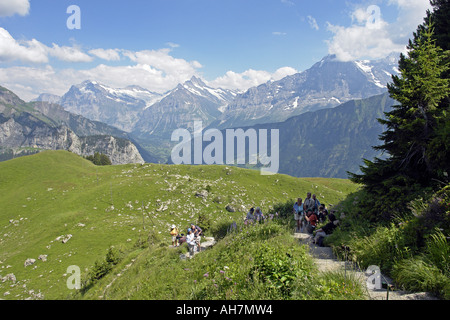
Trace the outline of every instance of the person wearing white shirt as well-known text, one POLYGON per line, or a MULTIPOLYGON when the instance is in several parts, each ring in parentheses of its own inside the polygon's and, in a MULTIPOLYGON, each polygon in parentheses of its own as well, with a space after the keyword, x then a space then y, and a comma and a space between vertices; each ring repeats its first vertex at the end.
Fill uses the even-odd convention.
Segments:
POLYGON ((186 241, 188 245, 190 257, 192 257, 194 254, 194 249, 196 245, 194 233, 193 233, 191 228, 190 227, 187 231, 188 233, 186 237, 186 241))

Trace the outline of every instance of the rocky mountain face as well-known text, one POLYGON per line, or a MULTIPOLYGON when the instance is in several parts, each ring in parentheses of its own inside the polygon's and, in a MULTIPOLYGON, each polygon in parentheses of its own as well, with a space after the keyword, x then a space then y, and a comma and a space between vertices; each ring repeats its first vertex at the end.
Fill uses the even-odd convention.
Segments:
POLYGON ((32 100, 33 103, 34 101, 41 102, 47 102, 57 104, 59 104, 61 100, 61 97, 53 94, 45 93, 41 93, 37 98, 32 100))
POLYGON ((170 138, 172 132, 179 128, 185 128, 192 129, 193 122, 200 119, 207 126, 221 115, 221 110, 226 107, 228 103, 234 99, 236 95, 233 91, 220 89, 214 89, 208 86, 199 78, 193 77, 188 81, 179 85, 168 93, 158 102, 144 110, 140 119, 136 124, 132 132, 135 136, 144 137, 153 135, 159 137, 170 138))
POLYGON ((289 76, 277 81, 272 81, 250 89, 237 97, 224 111, 222 115, 213 125, 222 128, 233 128, 263 123, 280 122, 292 117, 306 112, 335 107, 350 100, 368 98, 375 95, 381 94, 387 91, 387 85, 391 80, 391 74, 398 74, 397 65, 398 57, 394 55, 375 61, 365 61, 344 62, 338 61, 334 55, 329 55, 306 71, 289 76))
POLYGON ((121 89, 114 89, 94 81, 86 81, 80 84, 72 86, 68 92, 62 96, 58 103, 67 111, 80 115, 91 120, 100 121, 124 131, 130 132, 140 117, 143 110, 162 98, 161 95, 136 86, 132 86, 121 89))
POLYGON ((180 127, 186 127, 194 120, 202 120, 208 124, 215 120, 221 115, 221 111, 235 98, 236 93, 230 90, 216 89, 209 87, 200 79, 193 76, 191 79, 162 95, 136 86, 132 86, 121 89, 115 89, 94 81, 86 81, 78 85, 72 86, 68 92, 58 100, 56 96, 43 94, 35 100, 40 101, 51 101, 59 103, 65 110, 92 120, 99 121, 127 132, 132 132, 136 136, 149 136, 166 137, 168 133, 180 127))
MULTIPOLYGON (((9 90, 0 87, 0 152, 2 161, 17 156, 35 153, 44 150, 67 150, 80 155, 91 155, 95 152, 103 153, 109 156, 113 164, 138 163, 145 163, 136 146, 130 141, 123 138, 110 135, 92 135, 101 132, 100 128, 106 125, 93 123, 81 117, 72 116, 58 106, 43 102, 25 103, 9 90), (70 126, 80 133, 91 133, 85 136, 79 135, 72 130, 70 126), (45 113, 52 114, 53 118, 45 115, 45 113)), ((111 128, 111 134, 116 129, 111 128)))
MULTIPOLYGON (((217 119, 225 108, 235 97, 237 93, 231 90, 215 89, 208 86, 200 79, 194 76, 191 79, 162 95, 158 94, 136 86, 132 86, 122 89, 115 89, 94 81, 86 81, 78 85, 72 86, 68 92, 61 98, 48 94, 42 94, 35 100, 36 108, 42 108, 37 102, 48 101, 58 102, 66 111, 70 112, 72 119, 76 114, 90 120, 103 123, 127 132, 126 138, 132 140, 138 146, 144 146, 139 150, 147 162, 165 162, 171 146, 170 138, 173 131, 179 128, 191 128, 194 120, 202 120, 206 126, 217 119)), ((61 109, 56 111, 60 116, 67 121, 67 115, 61 113, 61 109)), ((84 131, 87 125, 83 124, 77 128, 84 131)), ((98 134, 92 132, 92 127, 88 134, 98 134)), ((47 103, 46 108, 50 108, 47 103)), ((105 132, 102 128, 101 132, 105 132)))

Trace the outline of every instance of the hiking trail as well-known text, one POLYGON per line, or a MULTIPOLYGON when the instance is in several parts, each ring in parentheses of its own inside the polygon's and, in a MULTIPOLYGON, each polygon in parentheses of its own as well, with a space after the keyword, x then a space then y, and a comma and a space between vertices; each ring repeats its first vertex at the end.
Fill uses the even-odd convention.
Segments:
MULTIPOLYGON (((301 244, 309 246, 310 253, 317 267, 320 272, 327 272, 342 271, 359 279, 367 291, 368 300, 439 300, 429 293, 413 293, 395 290, 395 291, 384 289, 369 289, 367 285, 367 280, 370 275, 368 275, 363 271, 358 268, 350 261, 341 261, 336 258, 331 247, 321 247, 315 244, 311 240, 312 235, 302 232, 294 233, 294 238, 298 239, 301 244)), ((386 282, 388 285, 392 285, 393 281, 382 274, 382 282, 386 282)))

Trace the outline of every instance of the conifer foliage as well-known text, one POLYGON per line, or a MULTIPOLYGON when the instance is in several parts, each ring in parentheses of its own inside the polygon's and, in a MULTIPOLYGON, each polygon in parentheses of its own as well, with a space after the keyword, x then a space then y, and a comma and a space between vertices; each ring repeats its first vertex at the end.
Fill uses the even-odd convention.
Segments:
MULTIPOLYGON (((382 144, 373 148, 385 152, 387 159, 376 158, 374 161, 364 160, 365 166, 361 167, 362 175, 349 173, 351 180, 363 185, 368 197, 368 210, 374 215, 389 219, 400 208, 404 208, 407 203, 417 197, 442 187, 442 182, 447 183, 450 172, 450 107, 450 51, 446 51, 438 45, 450 36, 449 13, 449 0, 431 1, 434 12, 428 11, 424 24, 420 25, 407 46, 408 51, 406 55, 401 54, 399 62, 400 75, 392 77, 392 83, 388 85, 389 95, 399 103, 389 112, 385 113, 385 119, 378 119, 387 129, 380 137, 382 144)), ((449 43, 444 43, 447 50, 449 43)))

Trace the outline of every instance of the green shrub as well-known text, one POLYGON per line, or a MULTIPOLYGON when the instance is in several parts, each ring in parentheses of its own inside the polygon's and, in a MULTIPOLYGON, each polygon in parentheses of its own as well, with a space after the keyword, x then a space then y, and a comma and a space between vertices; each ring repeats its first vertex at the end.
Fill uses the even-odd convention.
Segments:
POLYGON ((114 247, 110 247, 107 252, 104 260, 102 261, 96 261, 93 266, 91 270, 89 280, 92 282, 94 282, 101 279, 102 278, 110 272, 114 266, 120 262, 120 254, 119 250, 115 249, 114 247))
POLYGON ((398 286, 402 287, 403 289, 418 292, 430 292, 439 296, 445 299, 450 299, 450 279, 441 272, 438 267, 426 262, 422 256, 416 256, 412 258, 401 260, 394 265, 392 271, 392 276, 398 286))
POLYGON ((273 206, 273 210, 272 208, 269 213, 272 214, 278 213, 280 218, 289 218, 293 217, 293 208, 295 201, 293 200, 288 200, 287 202, 283 203, 278 203, 273 206))
POLYGON ((362 237, 354 238, 350 241, 351 255, 353 256, 353 260, 359 263, 362 268, 364 269, 371 265, 378 265, 383 272, 389 273, 395 261, 401 259, 406 258, 411 256, 411 250, 405 243, 404 235, 401 230, 392 223, 389 227, 379 226, 372 235, 362 237))
POLYGON ((361 285, 361 281, 355 273, 340 271, 332 271, 323 273, 316 277, 308 279, 307 283, 299 286, 293 296, 294 299, 303 300, 365 300, 367 297, 364 286, 361 285))
POLYGON ((433 233, 427 242, 426 253, 425 257, 428 261, 436 266, 442 273, 448 277, 450 277, 450 247, 446 238, 444 234, 437 228, 434 234, 433 233))
POLYGON ((289 297, 293 285, 296 279, 300 277, 304 277, 310 272, 304 268, 300 260, 296 259, 291 252, 287 252, 274 247, 263 244, 257 248, 254 257, 254 266, 249 275, 253 278, 258 277, 266 286, 276 293, 277 291, 284 297, 289 297))

